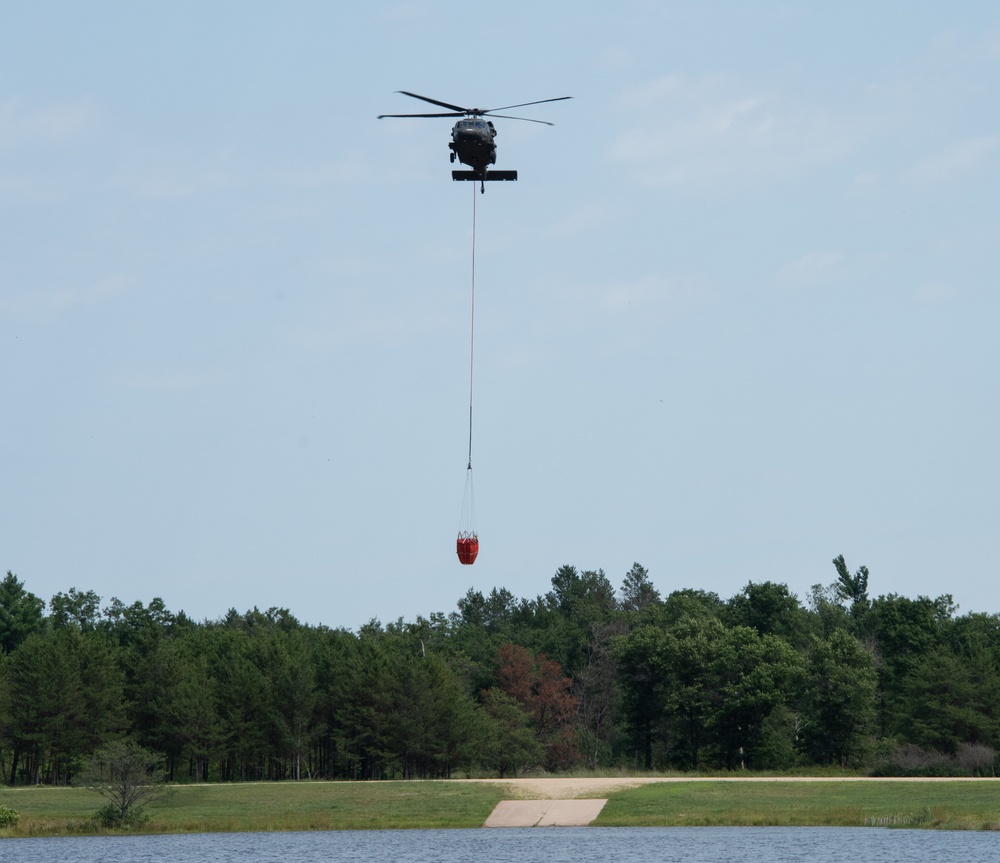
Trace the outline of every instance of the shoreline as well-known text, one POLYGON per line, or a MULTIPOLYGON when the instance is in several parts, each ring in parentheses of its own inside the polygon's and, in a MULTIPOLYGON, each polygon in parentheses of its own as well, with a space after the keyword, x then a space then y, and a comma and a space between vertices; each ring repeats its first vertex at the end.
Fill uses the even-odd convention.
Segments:
MULTIPOLYGON (((167 798, 147 807, 148 820, 130 832, 98 828, 91 819, 104 800, 82 788, 41 786, 0 788, 0 805, 14 808, 21 815, 17 826, 0 830, 0 839, 42 836, 358 830, 481 828, 502 801, 561 801, 608 800, 591 822, 595 826, 786 826, 897 827, 939 829, 1000 830, 1000 781, 995 777, 942 777, 788 776, 642 776, 546 777, 431 780, 329 781, 172 785, 167 798)), ((520 806, 523 810, 557 813, 572 810, 573 806, 520 806)))

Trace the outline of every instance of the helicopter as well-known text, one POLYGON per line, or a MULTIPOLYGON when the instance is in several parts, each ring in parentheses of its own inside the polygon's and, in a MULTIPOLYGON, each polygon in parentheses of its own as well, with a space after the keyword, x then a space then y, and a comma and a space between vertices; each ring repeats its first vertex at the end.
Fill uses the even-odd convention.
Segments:
POLYGON ((378 119, 412 117, 436 118, 441 117, 461 117, 452 129, 452 139, 449 145, 451 163, 457 160, 462 164, 469 165, 473 170, 452 170, 452 176, 455 181, 480 181, 481 193, 485 191, 485 181, 517 181, 517 170, 491 170, 487 167, 496 163, 496 140, 497 132, 491 119, 487 115, 503 119, 513 119, 550 125, 554 124, 541 120, 497 114, 493 112, 573 98, 567 96, 489 109, 467 108, 447 103, 407 91, 396 91, 402 94, 440 107, 449 109, 449 113, 389 114, 379 115, 378 119))

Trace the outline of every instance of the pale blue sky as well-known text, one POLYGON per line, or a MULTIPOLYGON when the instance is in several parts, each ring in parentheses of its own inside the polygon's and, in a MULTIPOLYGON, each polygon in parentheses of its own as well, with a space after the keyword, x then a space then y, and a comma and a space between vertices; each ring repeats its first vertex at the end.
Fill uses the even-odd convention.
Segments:
POLYGON ((780 580, 800 595, 834 579, 833 556, 870 567, 872 593, 953 594, 963 611, 999 612, 994 546, 1000 464, 998 265, 1000 261, 1000 9, 991 2, 671 2, 478 4, 417 0, 401 3, 237 2, 4 2, 0 35, 0 562, 43 599, 74 586, 128 602, 158 597, 201 620, 252 607, 286 606, 302 620, 342 627, 451 610, 469 587, 543 594, 560 564, 604 570, 616 585, 637 560, 663 593, 689 586, 732 596, 749 581, 780 580), (474 567, 461 567, 454 553, 466 469, 472 185, 450 181, 449 120, 376 120, 378 114, 424 110, 399 89, 484 108, 572 94, 574 100, 516 111, 557 125, 498 121, 499 167, 520 170, 518 184, 494 184, 477 201, 476 501, 482 549, 474 567))

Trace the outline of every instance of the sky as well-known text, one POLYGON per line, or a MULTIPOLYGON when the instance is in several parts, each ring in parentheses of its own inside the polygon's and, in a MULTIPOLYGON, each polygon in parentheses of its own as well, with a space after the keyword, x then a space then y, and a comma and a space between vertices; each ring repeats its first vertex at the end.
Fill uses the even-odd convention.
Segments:
POLYGON ((1 2, 0 56, 0 564, 44 600, 75 587, 129 603, 161 597, 170 610, 213 621, 232 609, 285 607, 303 622, 345 628, 452 611, 466 591, 504 587, 520 598, 545 594, 559 566, 604 571, 615 587, 638 561, 661 593, 692 587, 732 597, 750 582, 779 581, 805 601, 811 586, 835 581, 834 556, 870 569, 870 594, 952 595, 961 612, 1000 613, 996 542, 1000 480, 1000 299, 1000 10, 994 2, 705 2, 309 2, 1 2), (574 98, 513 111, 554 125, 497 120, 498 169, 518 169, 519 181, 478 188, 450 180, 450 119, 377 119, 379 114, 435 111, 398 90, 481 109, 570 95, 574 98), (480 556, 470 567, 454 554, 468 460, 473 208, 476 216, 473 476, 480 556))

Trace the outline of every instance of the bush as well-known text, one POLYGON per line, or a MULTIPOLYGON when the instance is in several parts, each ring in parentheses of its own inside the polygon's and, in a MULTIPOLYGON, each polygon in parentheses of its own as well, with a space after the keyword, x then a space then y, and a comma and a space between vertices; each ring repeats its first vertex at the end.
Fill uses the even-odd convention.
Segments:
POLYGON ((930 750, 926 750, 912 743, 907 743, 896 747, 887 759, 875 765, 871 772, 872 776, 931 777, 942 777, 954 775, 955 766, 952 758, 946 754, 930 750))
POLYGON ((898 776, 903 777, 946 777, 995 775, 998 754, 992 748, 981 744, 963 744, 954 756, 932 750, 923 749, 915 744, 908 743, 896 747, 889 755, 879 760, 871 770, 870 775, 880 777, 898 776))
POLYGON ((108 829, 122 829, 140 827, 149 822, 149 817, 141 807, 133 807, 128 810, 123 820, 119 806, 108 804, 99 809, 92 818, 98 826, 108 829))
POLYGON ((17 825, 19 821, 19 813, 10 807, 0 806, 0 828, 12 827, 17 825))
POLYGON ((976 743, 977 744, 964 744, 960 745, 955 757, 958 764, 971 775, 982 777, 996 775, 997 759, 997 752, 988 745, 976 743))

